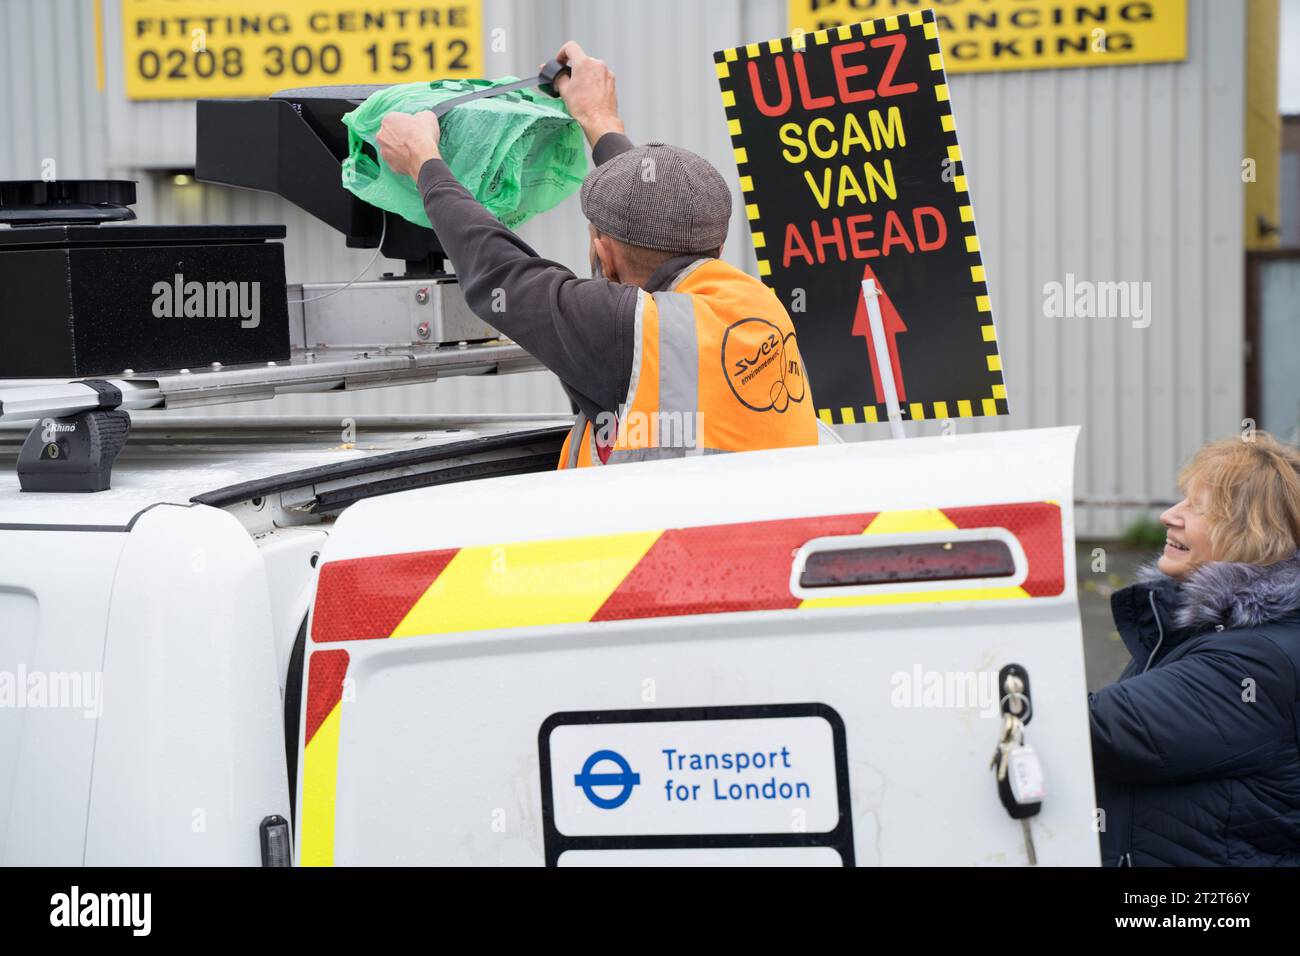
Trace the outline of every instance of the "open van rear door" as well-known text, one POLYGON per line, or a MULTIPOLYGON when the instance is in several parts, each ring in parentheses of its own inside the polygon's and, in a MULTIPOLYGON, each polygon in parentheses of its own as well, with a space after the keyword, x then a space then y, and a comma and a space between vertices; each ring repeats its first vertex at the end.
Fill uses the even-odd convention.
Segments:
POLYGON ((306 650, 295 852, 303 865, 466 864, 1024 864, 1024 831, 1003 807, 990 766, 1006 705, 998 673, 1015 664, 1024 678, 1025 738, 1041 762, 1047 792, 1032 825, 1039 864, 1096 865, 1098 857, 1084 671, 1073 553, 1073 428, 815 447, 519 476, 402 493, 360 502, 343 513, 323 555, 306 650))

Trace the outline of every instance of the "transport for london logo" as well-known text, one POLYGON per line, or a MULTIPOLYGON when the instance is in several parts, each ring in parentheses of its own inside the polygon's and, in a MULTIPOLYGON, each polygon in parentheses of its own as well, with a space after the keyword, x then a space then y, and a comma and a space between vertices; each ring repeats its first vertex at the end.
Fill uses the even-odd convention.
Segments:
POLYGON ((580 773, 574 776, 575 785, 581 788, 589 801, 601 809, 615 809, 623 805, 630 797, 634 787, 641 783, 640 775, 632 771, 629 762, 620 754, 611 750, 599 750, 587 758, 580 773), (597 767, 608 762, 614 764, 618 772, 595 772, 597 767), (595 791, 599 787, 603 792, 618 791, 612 796, 603 796, 595 791))

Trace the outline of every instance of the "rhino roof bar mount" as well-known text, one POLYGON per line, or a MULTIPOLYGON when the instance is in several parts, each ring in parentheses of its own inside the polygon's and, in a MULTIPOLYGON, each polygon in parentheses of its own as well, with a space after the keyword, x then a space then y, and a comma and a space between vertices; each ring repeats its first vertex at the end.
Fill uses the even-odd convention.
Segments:
POLYGON ((18 461, 20 481, 24 491, 95 491, 108 489, 112 465, 129 432, 129 410, 179 410, 208 405, 270 399, 285 393, 320 393, 430 382, 442 377, 515 373, 540 369, 542 365, 518 345, 501 340, 452 346, 408 346, 361 351, 335 348, 296 351, 289 362, 223 367, 217 364, 208 367, 144 373, 126 372, 123 377, 73 380, 38 380, 0 385, 0 422, 36 421, 18 461))
POLYGON ((21 490, 25 492, 95 492, 110 488, 113 463, 125 444, 131 425, 129 413, 113 409, 96 409, 61 418, 47 418, 32 429, 19 452, 17 470, 21 490))
POLYGON ((123 396, 120 388, 102 380, 90 379, 67 383, 71 386, 87 389, 94 395, 95 406, 68 416, 43 418, 29 433, 18 455, 17 470, 21 491, 42 492, 90 492, 106 490, 110 487, 112 465, 125 444, 131 425, 129 413, 119 409, 123 396))

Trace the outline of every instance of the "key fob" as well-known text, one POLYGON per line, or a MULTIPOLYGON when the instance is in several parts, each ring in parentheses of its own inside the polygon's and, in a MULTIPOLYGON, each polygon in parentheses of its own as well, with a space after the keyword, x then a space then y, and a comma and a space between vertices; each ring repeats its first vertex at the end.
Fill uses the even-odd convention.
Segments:
POLYGON ((1011 749, 1007 758, 1007 772, 1005 778, 998 783, 999 797, 1004 807, 1013 819, 1022 819, 1036 815, 1040 811, 1045 793, 1045 783, 1041 764, 1033 747, 1018 745, 1011 749))

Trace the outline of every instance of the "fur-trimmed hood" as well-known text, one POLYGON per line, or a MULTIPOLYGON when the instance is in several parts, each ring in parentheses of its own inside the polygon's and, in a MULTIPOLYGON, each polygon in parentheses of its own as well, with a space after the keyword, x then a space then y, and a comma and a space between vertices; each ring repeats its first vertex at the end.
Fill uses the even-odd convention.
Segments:
POLYGON ((1178 582, 1161 572, 1154 561, 1138 569, 1137 582, 1169 592, 1170 603, 1175 607, 1174 617, 1177 628, 1199 631, 1221 626, 1226 629, 1253 627, 1272 622, 1300 610, 1300 552, 1290 558, 1267 566, 1239 563, 1213 562, 1200 566, 1184 581, 1178 582))

